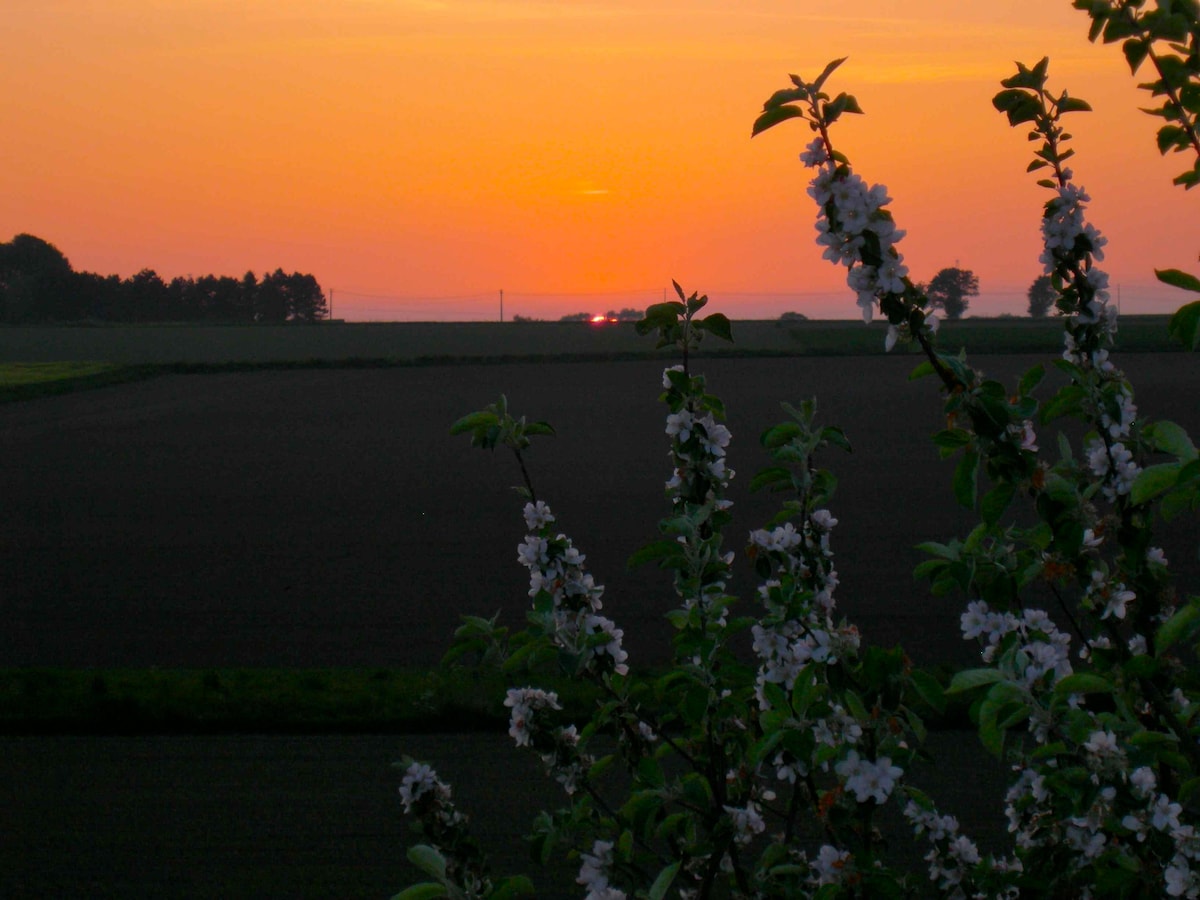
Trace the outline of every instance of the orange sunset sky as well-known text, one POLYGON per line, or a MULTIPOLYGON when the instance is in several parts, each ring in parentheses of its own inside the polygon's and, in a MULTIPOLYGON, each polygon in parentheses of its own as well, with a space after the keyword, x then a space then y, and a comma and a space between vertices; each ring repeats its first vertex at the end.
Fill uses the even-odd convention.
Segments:
POLYGON ((1089 217, 1110 240, 1104 267, 1121 289, 1124 312, 1168 311, 1188 298, 1154 285, 1153 268, 1198 268, 1200 196, 1169 183, 1191 160, 1157 155, 1152 119, 1117 47, 1087 43, 1088 19, 1066 0, 857 0, 854 16, 805 0, 5 0, 0 39, 0 241, 26 231, 58 245, 76 269, 128 276, 147 266, 163 276, 309 271, 334 298, 334 316, 352 319, 492 319, 503 288, 507 313, 541 317, 654 303, 673 277, 733 317, 770 317, 790 308, 822 317, 857 317, 842 271, 821 260, 799 152, 810 138, 806 126, 789 122, 751 141, 750 128, 763 100, 796 72, 812 78, 831 57, 850 56, 829 87, 856 94, 867 115, 840 122, 833 136, 866 180, 888 185, 911 274, 919 281, 956 262, 978 274, 983 292, 972 311, 1025 313, 1025 289, 1038 274, 1039 222, 1044 193, 1024 171, 1033 147, 989 103, 1014 63, 1050 55, 1052 83, 1092 102, 1095 112, 1074 116, 1075 175, 1094 197, 1089 217))

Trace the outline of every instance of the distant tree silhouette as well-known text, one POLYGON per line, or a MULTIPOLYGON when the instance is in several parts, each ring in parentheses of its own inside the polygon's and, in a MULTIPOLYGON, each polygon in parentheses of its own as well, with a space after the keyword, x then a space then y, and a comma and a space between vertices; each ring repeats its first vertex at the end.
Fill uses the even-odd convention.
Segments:
POLYGON ((240 279, 227 276, 176 277, 167 283, 150 267, 127 279, 86 272, 74 272, 68 260, 54 245, 32 235, 20 234, 7 243, 0 243, 0 320, 9 323, 89 320, 149 322, 187 322, 210 321, 233 322, 313 322, 328 318, 328 301, 314 276, 301 273, 286 274, 280 268, 260 280, 250 271, 240 279))
POLYGON ((615 319, 618 321, 640 321, 644 316, 644 311, 636 308, 622 308, 620 311, 610 310, 606 313, 606 318, 610 319, 615 319))
POLYGON ((104 276, 88 272, 74 273, 74 286, 73 291, 80 313, 79 318, 94 320, 117 320, 116 310, 120 307, 121 279, 115 275, 104 276))
POLYGON ((8 243, 0 244, 0 318, 8 322, 21 322, 45 319, 75 319, 81 317, 81 312, 73 307, 72 300, 73 271, 67 258, 52 244, 28 234, 19 234, 8 243))
POLYGON ((255 310, 255 299, 258 289, 258 283, 257 276, 251 271, 247 271, 241 279, 238 297, 238 314, 235 321, 246 322, 254 322, 255 310))
POLYGON ((167 286, 155 270, 146 267, 122 283, 122 302, 126 312, 121 318, 129 321, 148 322, 169 321, 167 294, 167 286))
POLYGON ((1040 318, 1046 316, 1055 303, 1057 293, 1054 289, 1050 275, 1041 275, 1030 286, 1028 290, 1029 315, 1035 318, 1040 318))
POLYGON ((294 273, 288 276, 289 318, 294 321, 311 323, 328 317, 327 299, 313 275, 294 273))
POLYGON ((591 318, 591 314, 584 312, 578 312, 561 317, 560 321, 565 322, 588 322, 591 318))
POLYGON ((972 271, 951 267, 939 271, 929 283, 925 291, 933 307, 943 310, 947 319, 954 320, 961 318, 969 304, 969 298, 979 294, 979 281, 972 271))
POLYGON ((781 314, 778 321, 785 323, 807 321, 808 317, 802 313, 794 311, 788 311, 781 314))

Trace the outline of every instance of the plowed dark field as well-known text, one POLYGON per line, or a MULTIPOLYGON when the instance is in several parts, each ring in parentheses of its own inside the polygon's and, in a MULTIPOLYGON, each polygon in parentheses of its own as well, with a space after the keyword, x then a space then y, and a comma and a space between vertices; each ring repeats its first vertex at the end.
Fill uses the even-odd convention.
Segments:
MULTIPOLYGON (((179 375, 0 408, 0 490, 5 512, 0 554, 5 627, 0 635, 0 660, 11 666, 395 666, 434 663, 463 613, 493 615, 519 625, 528 587, 515 553, 524 528, 513 486, 521 480, 512 454, 480 452, 447 432, 452 420, 506 393, 515 411, 552 422, 559 435, 534 444, 529 461, 538 495, 549 502, 606 590, 606 612, 623 625, 634 662, 658 662, 667 658, 662 615, 673 603, 663 575, 652 568, 629 572, 624 562, 640 545, 655 538, 667 472, 658 362, 611 362, 179 375)), ((841 481, 833 505, 841 607, 872 641, 904 644, 918 661, 966 660, 970 648, 956 636, 960 598, 933 599, 911 576, 918 542, 964 534, 970 520, 950 496, 951 463, 939 460, 928 438, 939 426, 941 404, 934 380, 906 381, 911 358, 708 360, 699 364, 729 408, 737 521, 727 538, 734 549, 775 510, 779 498, 745 492, 751 475, 767 461, 756 440, 762 429, 782 419, 779 402, 817 396, 822 417, 845 428, 855 452, 827 458, 841 481)), ((1174 354, 1125 357, 1143 414, 1175 420, 1200 435, 1200 356, 1174 354)), ((1195 569, 1196 530, 1189 523, 1163 539, 1175 568, 1195 569)), ((975 360, 987 372, 1012 376, 1035 360, 1008 356, 975 360)))

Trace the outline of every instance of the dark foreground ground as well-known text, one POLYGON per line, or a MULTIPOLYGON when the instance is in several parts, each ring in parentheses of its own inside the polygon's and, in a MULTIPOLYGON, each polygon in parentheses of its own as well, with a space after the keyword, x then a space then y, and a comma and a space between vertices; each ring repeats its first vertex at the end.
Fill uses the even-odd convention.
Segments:
MULTIPOLYGON (((558 807, 564 798, 557 785, 546 781, 531 754, 516 751, 507 735, 387 736, 360 735, 304 737, 243 735, 214 737, 0 737, 0 896, 8 900, 78 897, 188 900, 281 898, 383 900, 420 878, 405 862, 406 833, 398 793, 400 773, 390 765, 404 753, 430 761, 453 785, 459 808, 471 815, 474 835, 491 857, 496 874, 528 873, 546 898, 578 897, 577 862, 542 870, 531 865, 520 836, 528 832, 537 810, 558 807)), ((930 736, 939 761, 936 780, 928 772, 913 779, 922 788, 934 789, 944 810, 959 815, 966 832, 983 836, 1002 816, 1000 772, 992 759, 980 757, 971 734, 951 733, 930 736)), ((909 854, 919 846, 903 837, 896 844, 909 854)))
MULTIPOLYGON (((660 616, 671 604, 659 572, 626 572, 623 561, 654 532, 662 512, 665 455, 658 362, 244 373, 171 377, 0 408, 0 490, 6 516, 0 547, 1 658, 6 666, 425 666, 438 660, 460 613, 493 614, 519 625, 527 587, 514 550, 523 533, 512 458, 482 453, 446 433, 451 420, 507 392, 515 410, 552 421, 560 435, 533 448, 531 466, 536 484, 607 589, 605 610, 623 626, 634 663, 661 662, 668 652, 660 616)), ((505 737, 8 737, 0 740, 0 897, 381 897, 406 883, 397 773, 388 766, 406 752, 431 758, 450 778, 494 845, 523 832, 544 795, 529 759, 508 751, 505 737)), ((905 381, 911 358, 708 360, 701 366, 730 408, 739 520, 729 539, 734 547, 775 508, 775 499, 742 494, 762 458, 756 435, 779 418, 778 401, 818 396, 826 418, 845 427, 856 452, 828 459, 842 481, 834 505, 841 608, 876 643, 902 642, 918 662, 969 662, 971 649, 957 637, 958 598, 932 599, 911 577, 916 542, 960 534, 969 522, 950 499, 949 464, 938 460, 927 438, 940 424, 936 384, 905 381)), ((1125 356, 1144 414, 1174 420, 1200 435, 1200 356, 1125 356)), ((990 788, 975 742, 951 735, 938 783, 964 792, 990 788)), ((1173 567, 1195 586, 1197 530, 1191 522, 1163 540, 1173 567)), ((998 375, 1022 372, 1032 358, 978 357, 975 364, 998 375)), ((963 793, 959 813, 994 821, 998 807, 963 793)), ((546 896, 575 895, 558 883, 546 896)))

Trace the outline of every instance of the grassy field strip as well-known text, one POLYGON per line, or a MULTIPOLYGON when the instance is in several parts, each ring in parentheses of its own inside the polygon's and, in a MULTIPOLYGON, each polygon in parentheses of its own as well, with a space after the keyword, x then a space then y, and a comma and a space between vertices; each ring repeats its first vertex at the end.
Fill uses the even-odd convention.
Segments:
POLYGON ((110 372, 119 367, 112 363, 79 361, 75 362, 24 363, 10 363, 0 364, 0 384, 11 386, 49 382, 67 379, 85 378, 110 372))
MULTIPOLYGON (((417 671, 374 669, 300 669, 92 670, 39 668, 0 670, 0 731, 7 733, 165 733, 258 731, 263 732, 401 732, 464 731, 507 727, 508 711, 502 706, 506 687, 499 677, 476 677, 462 671, 417 671)), ((576 710, 595 702, 595 693, 576 682, 551 683, 576 710)))
MULTIPOLYGON (((212 733, 235 732, 290 733, 419 733, 506 730, 510 714, 502 703, 511 680, 497 673, 481 676, 462 669, 412 670, 368 669, 148 669, 93 670, 40 668, 0 670, 0 734, 68 733, 212 733)), ((587 719, 601 696, 596 688, 579 680, 535 676, 537 683, 560 694, 564 720, 587 719)), ((931 728, 964 727, 967 710, 952 708, 940 717, 928 709, 918 711, 931 728)), ((655 675, 633 676, 649 684, 655 675)), ((938 672, 938 679, 947 684, 949 674, 938 672)))
POLYGON ((132 366, 108 362, 74 361, 53 362, 20 362, 0 363, 0 402, 25 400, 122 383, 152 376, 157 373, 140 366, 132 366))

